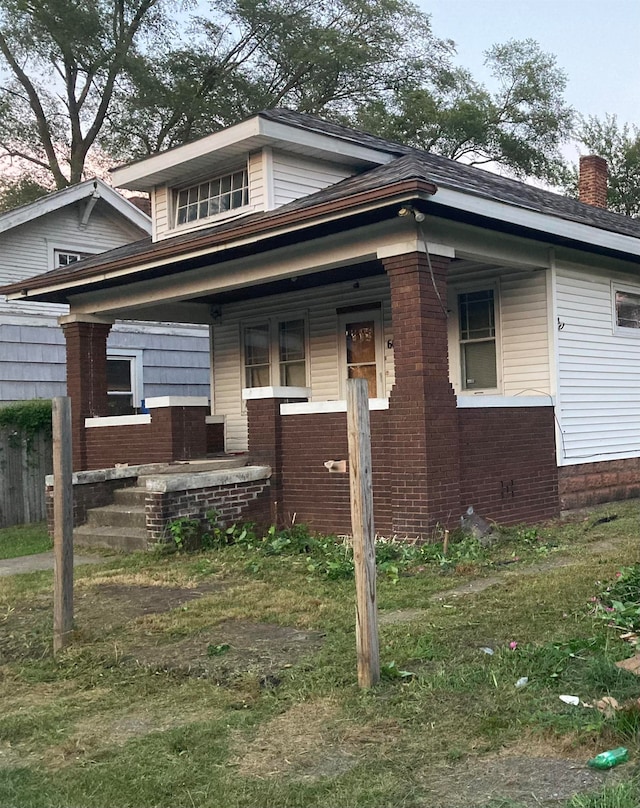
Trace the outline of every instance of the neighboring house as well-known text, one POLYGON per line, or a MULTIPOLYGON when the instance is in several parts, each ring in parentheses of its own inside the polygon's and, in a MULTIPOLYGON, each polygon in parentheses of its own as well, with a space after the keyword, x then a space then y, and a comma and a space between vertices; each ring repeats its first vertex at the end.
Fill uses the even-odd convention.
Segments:
MULTIPOLYGON (((70 393, 77 407, 74 423, 75 469, 203 456, 205 409, 187 401, 126 420, 105 419, 104 345, 113 319, 171 319, 209 324, 212 360, 211 415, 225 424, 227 452, 248 452, 247 461, 270 467, 272 476, 248 497, 268 502, 272 519, 306 521, 319 530, 349 530, 349 490, 346 475, 328 471, 324 462, 346 458, 345 382, 348 377, 367 378, 370 398, 376 528, 380 533, 427 537, 439 525, 454 525, 468 504, 487 517, 507 523, 553 517, 561 508, 640 494, 640 222, 453 161, 298 113, 275 109, 195 142, 115 170, 115 185, 152 194, 154 237, 4 289, 16 305, 69 303, 71 313, 64 325, 70 358, 70 393)), ((589 202, 603 205, 603 160, 587 159, 582 184, 589 202)))
MULTIPOLYGON (((0 284, 17 283, 46 271, 69 266, 86 257, 143 239, 151 233, 151 220, 147 215, 98 178, 75 185, 0 215, 0 284)), ((140 407, 144 397, 173 394, 209 395, 209 360, 207 331, 200 326, 127 322, 114 326, 108 344, 109 407, 112 412, 129 412, 140 407)), ((66 393, 65 344, 57 319, 68 312, 68 306, 43 302, 15 303, 0 295, 0 404, 34 398, 48 398, 66 393)))

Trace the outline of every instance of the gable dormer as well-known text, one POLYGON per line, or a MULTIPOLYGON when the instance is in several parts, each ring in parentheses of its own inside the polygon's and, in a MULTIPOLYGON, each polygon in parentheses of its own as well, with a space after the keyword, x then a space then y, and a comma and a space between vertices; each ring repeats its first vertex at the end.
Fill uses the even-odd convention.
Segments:
POLYGON ((197 230, 252 213, 270 210, 322 189, 373 166, 387 163, 396 156, 393 151, 352 138, 340 136, 340 126, 325 132, 304 124, 308 116, 287 113, 295 122, 279 120, 278 111, 260 114, 244 122, 193 142, 113 170, 114 184, 119 187, 150 193, 152 202, 153 236, 154 241, 197 230))

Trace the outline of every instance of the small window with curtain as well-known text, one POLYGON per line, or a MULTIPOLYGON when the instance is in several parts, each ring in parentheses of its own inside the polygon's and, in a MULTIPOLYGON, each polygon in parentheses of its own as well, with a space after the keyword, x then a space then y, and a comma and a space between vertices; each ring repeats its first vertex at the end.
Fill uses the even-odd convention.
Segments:
POLYGON ((458 299, 459 330, 462 389, 469 390, 496 389, 497 385, 496 339, 494 291, 490 289, 459 294, 458 299))
POLYGON ((618 328, 631 329, 640 329, 640 290, 636 293, 620 289, 615 289, 615 310, 616 324, 618 328))

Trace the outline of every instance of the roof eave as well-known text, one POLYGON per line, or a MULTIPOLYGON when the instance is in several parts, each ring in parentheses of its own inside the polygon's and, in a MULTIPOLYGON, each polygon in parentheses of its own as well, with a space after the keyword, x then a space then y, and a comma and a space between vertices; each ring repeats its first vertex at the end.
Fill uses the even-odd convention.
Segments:
POLYGON ((359 144, 351 140, 311 130, 280 121, 273 121, 259 114, 240 123, 189 143, 110 170, 115 186, 131 190, 150 192, 154 187, 174 183, 178 166, 182 178, 198 174, 203 160, 215 158, 219 162, 226 162, 227 155, 232 151, 236 155, 239 148, 249 152, 267 145, 304 149, 317 158, 358 165, 381 165, 391 161, 396 155, 395 151, 359 144))
POLYGON ((98 279, 102 282, 111 277, 124 277, 170 263, 178 263, 206 255, 215 255, 251 243, 256 242, 297 230, 303 230, 332 219, 344 219, 361 213, 367 209, 383 207, 391 204, 429 198, 436 193, 437 188, 434 184, 418 179, 400 181, 374 190, 365 191, 340 199, 281 213, 269 218, 241 223, 230 234, 229 230, 194 236, 187 245, 166 240, 158 250, 157 241, 151 250, 114 261, 75 270, 57 281, 44 275, 36 276, 0 289, 9 299, 20 300, 28 299, 60 302, 60 293, 66 290, 90 286, 92 279, 98 279))

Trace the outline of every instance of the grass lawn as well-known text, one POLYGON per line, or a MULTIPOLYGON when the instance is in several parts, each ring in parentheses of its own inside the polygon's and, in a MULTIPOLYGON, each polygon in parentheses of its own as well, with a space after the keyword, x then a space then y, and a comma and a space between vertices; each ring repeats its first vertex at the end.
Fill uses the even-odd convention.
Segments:
MULTIPOLYGON (((354 585, 337 553, 328 561, 286 552, 288 539, 276 536, 259 550, 245 544, 193 554, 139 554, 76 570, 74 643, 55 660, 51 657, 52 574, 45 572, 0 579, 0 805, 7 808, 147 808, 389 806, 436 808, 639 808, 640 678, 614 665, 634 651, 593 602, 622 569, 638 563, 639 505, 625 502, 564 523, 510 531, 488 552, 472 542, 452 546, 446 559, 436 548, 417 558, 384 558, 378 580, 382 682, 369 692, 357 688, 354 628, 354 585), (624 744, 631 761, 605 774, 586 767, 586 761, 599 752, 624 744), (622 708, 603 713, 597 707, 565 704, 559 695, 575 695, 588 706, 608 695, 622 708)), ((613 617, 633 621, 633 607, 614 607, 613 617)))
POLYGON ((52 549, 52 543, 48 535, 46 523, 36 523, 5 528, 0 528, 0 559, 7 559, 44 552, 52 549))

